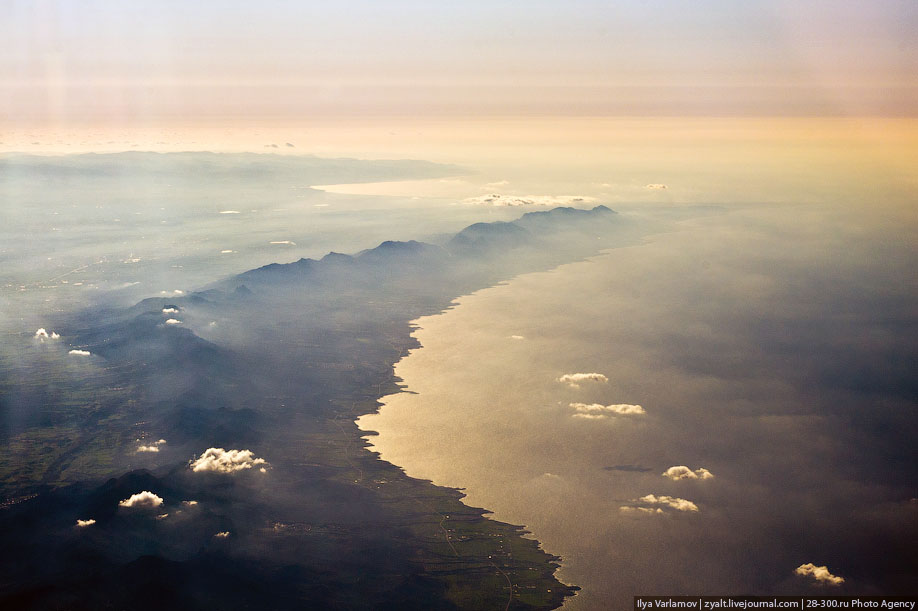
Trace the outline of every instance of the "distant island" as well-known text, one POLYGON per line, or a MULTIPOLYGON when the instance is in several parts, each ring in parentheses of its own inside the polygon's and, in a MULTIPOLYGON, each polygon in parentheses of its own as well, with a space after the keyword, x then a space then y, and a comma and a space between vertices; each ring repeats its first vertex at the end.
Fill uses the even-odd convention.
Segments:
POLYGON ((147 299, 130 308, 99 309, 63 316, 56 327, 77 355, 51 344, 39 351, 44 379, 20 380, 5 374, 0 419, 3 444, 18 457, 0 472, 1 607, 31 609, 216 609, 555 609, 578 589, 554 578, 559 559, 545 552, 521 527, 490 520, 485 510, 463 505, 461 491, 414 479, 370 451, 354 420, 379 408, 378 398, 400 390, 392 366, 413 347, 411 320, 447 309, 454 298, 517 275, 575 261, 634 238, 635 229, 607 206, 586 209, 562 208, 525 214, 515 222, 475 223, 441 244, 390 241, 354 255, 338 254, 253 269, 193 293, 147 299), (84 366, 86 374, 73 383, 55 372, 84 366))

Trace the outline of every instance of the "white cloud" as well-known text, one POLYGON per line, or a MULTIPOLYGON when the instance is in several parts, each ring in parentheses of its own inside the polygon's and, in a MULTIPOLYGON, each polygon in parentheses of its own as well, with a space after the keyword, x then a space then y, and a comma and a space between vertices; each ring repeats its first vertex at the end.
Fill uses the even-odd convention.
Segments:
POLYGON ((183 290, 176 289, 172 291, 171 290, 171 294, 169 291, 165 291, 165 290, 161 291, 160 294, 167 295, 172 294, 170 295, 176 296, 185 294, 183 290))
POLYGON ((194 506, 198 504, 198 501, 194 500, 186 500, 181 503, 185 506, 194 506))
POLYGON ((156 516, 157 521, 158 520, 162 520, 168 517, 169 515, 169 513, 164 513, 156 516))
POLYGON ((258 470, 265 472, 265 468, 268 464, 263 458, 255 458, 251 450, 225 450, 221 448, 209 448, 197 459, 190 463, 191 469, 195 472, 213 471, 223 473, 231 473, 249 469, 258 465, 264 465, 258 470))
POLYGON ((171 314, 178 313, 179 309, 174 307, 171 307, 167 308, 163 308, 162 311, 163 314, 171 314))
POLYGON ((296 246, 296 243, 292 241, 286 240, 282 240, 284 241, 270 241, 269 244, 276 245, 287 245, 296 246))
POLYGON ((616 404, 604 405, 600 404, 570 403, 569 407, 576 411, 574 416, 581 417, 587 416, 598 417, 605 417, 611 415, 642 415, 646 413, 642 406, 631 404, 616 404))
POLYGON ((605 375, 598 373, 574 373, 572 374, 565 374, 558 378, 559 382, 568 384, 572 388, 579 388, 580 382, 588 382, 607 383, 608 379, 605 375))
POLYGON ((658 496, 651 493, 633 501, 637 505, 627 505, 620 508, 623 511, 627 512, 654 513, 658 514, 665 513, 664 509, 670 509, 682 512, 698 512, 699 509, 696 504, 685 499, 663 495, 658 496))
POLYGON ((130 498, 120 501, 118 506, 127 507, 139 507, 150 508, 157 507, 163 504, 163 499, 157 495, 149 491, 143 491, 132 495, 130 498))
POLYGON ((221 213, 219 214, 240 214, 240 212, 235 210, 224 210, 219 212, 221 213))
POLYGON ((630 506, 621 506, 620 511, 627 513, 633 513, 664 514, 663 510, 659 508, 640 507, 630 506))
POLYGON ((465 199, 462 203, 473 205, 498 206, 569 206, 579 204, 583 204, 595 201, 595 198, 584 196, 547 196, 543 195, 537 196, 530 195, 524 196, 503 195, 494 193, 465 199))
POLYGON ((138 453, 155 453, 160 451, 159 446, 163 445, 167 443, 165 439, 159 439, 159 440, 150 444, 142 445, 139 446, 136 451, 138 453))
POLYGON ((803 576, 810 576, 818 582, 833 585, 839 585, 844 583, 845 579, 839 576, 834 575, 828 571, 827 566, 816 566, 812 563, 807 563, 801 565, 794 570, 795 574, 803 576))
POLYGON ((221 254, 232 254, 236 252, 236 251, 229 249, 225 249, 227 250, 220 250, 221 254))
POLYGON ((650 183, 652 184, 647 184, 645 188, 653 190, 664 190, 668 188, 667 185, 660 183, 650 183))
POLYGON ((178 325, 183 323, 179 320, 174 318, 170 318, 165 321, 166 326, 167 325, 178 325))
POLYGON ((676 466, 672 466, 662 473, 662 476, 666 477, 674 481, 689 479, 711 479, 715 477, 711 472, 704 468, 699 468, 694 471, 684 465, 680 465, 676 466))
POLYGON ((699 511, 697 505, 692 502, 685 499, 663 495, 659 496, 650 494, 640 497, 639 501, 652 505, 662 505, 670 507, 678 511, 690 511, 695 512, 699 511))
POLYGON ((577 412, 571 416, 575 418, 586 419, 593 419, 597 420, 602 419, 606 419, 606 415, 602 414, 582 413, 577 412))
POLYGON ((524 340, 525 338, 524 336, 520 335, 512 335, 511 334, 510 339, 519 340, 524 340))
POLYGON ((81 356, 88 356, 92 354, 88 351, 76 349, 71 349, 68 354, 70 355, 81 356))
POLYGON ((42 342, 47 339, 55 340, 60 338, 60 335, 53 331, 49 333, 44 328, 40 328, 35 332, 34 337, 42 342))
POLYGON ((227 538, 231 535, 229 531, 222 531, 217 533, 213 536, 216 538, 227 538))
POLYGON ((76 526, 82 528, 90 526, 96 523, 96 519, 86 519, 88 520, 77 519, 76 524, 76 526))

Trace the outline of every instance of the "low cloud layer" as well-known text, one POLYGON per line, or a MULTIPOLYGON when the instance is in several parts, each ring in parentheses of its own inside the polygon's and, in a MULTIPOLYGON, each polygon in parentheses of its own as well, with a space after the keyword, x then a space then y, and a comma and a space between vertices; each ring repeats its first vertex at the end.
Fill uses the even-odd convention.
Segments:
POLYGON ((71 349, 68 354, 70 355, 79 356, 89 356, 92 354, 88 351, 76 349, 71 349))
POLYGON ((666 477, 674 481, 702 479, 702 480, 715 478, 713 474, 705 468, 699 468, 693 471, 688 467, 684 465, 672 466, 662 473, 662 476, 666 477))
POLYGON ((608 379, 605 375, 598 373, 575 373, 571 374, 565 374, 558 378, 559 382, 567 384, 572 388, 579 388, 581 383, 587 382, 596 383, 607 383, 608 379))
POLYGON ((209 448, 197 459, 189 463, 193 472, 208 472, 231 473, 251 469, 259 465, 261 472, 265 472, 268 464, 264 459, 254 457, 253 452, 249 450, 226 450, 222 448, 209 448))
POLYGON ((834 575, 828 570, 827 566, 817 566, 812 563, 807 563, 801 565, 794 570, 795 574, 802 576, 808 576, 819 583, 831 585, 839 585, 844 583, 845 579, 839 576, 834 575))
POLYGON ((653 494, 649 494, 632 501, 634 505, 626 505, 619 508, 625 512, 655 513, 660 514, 665 513, 664 509, 682 512, 698 512, 700 508, 694 503, 685 499, 663 495, 658 496, 653 494))
POLYGON ((465 199, 463 202, 470 205, 478 205, 502 207, 503 206, 569 206, 589 203, 595 201, 595 198, 584 196, 532 196, 534 195, 523 196, 503 195, 494 193, 465 199))
POLYGON ((132 496, 127 499, 120 501, 118 506, 130 508, 152 508, 160 506, 163 504, 163 499, 157 495, 149 491, 143 491, 132 495, 132 496))
POLYGON ((642 406, 631 404, 618 404, 604 405, 600 404, 570 403, 569 407, 575 411, 574 417, 603 418, 615 415, 642 415, 646 413, 642 406))

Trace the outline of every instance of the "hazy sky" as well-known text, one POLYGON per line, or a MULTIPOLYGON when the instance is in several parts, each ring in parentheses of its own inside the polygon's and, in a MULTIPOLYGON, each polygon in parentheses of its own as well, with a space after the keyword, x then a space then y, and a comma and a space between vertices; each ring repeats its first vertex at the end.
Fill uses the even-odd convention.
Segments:
POLYGON ((169 121, 231 120, 242 122, 356 115, 703 115, 707 116, 816 115, 914 115, 918 98, 918 4, 910 0, 830 1, 807 2, 711 0, 522 2, 468 1, 463 2, 371 1, 316 2, 160 1, 155 2, 14 0, 0 4, 0 114, 7 124, 62 125, 75 122, 122 124, 169 121))

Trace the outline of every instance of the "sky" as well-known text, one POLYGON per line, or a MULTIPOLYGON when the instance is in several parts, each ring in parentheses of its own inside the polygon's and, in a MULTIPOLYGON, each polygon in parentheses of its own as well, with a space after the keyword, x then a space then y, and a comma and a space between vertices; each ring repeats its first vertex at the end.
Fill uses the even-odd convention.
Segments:
POLYGON ((527 2, 314 2, 162 1, 156 2, 13 0, 0 5, 0 37, 6 46, 0 60, 0 126, 60 127, 77 124, 134 125, 222 122, 245 126, 263 122, 362 116, 914 116, 918 105, 918 5, 909 0, 785 2, 714 0, 527 2))

